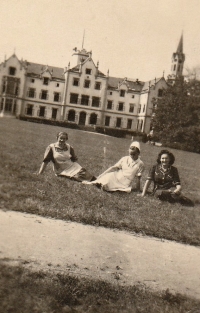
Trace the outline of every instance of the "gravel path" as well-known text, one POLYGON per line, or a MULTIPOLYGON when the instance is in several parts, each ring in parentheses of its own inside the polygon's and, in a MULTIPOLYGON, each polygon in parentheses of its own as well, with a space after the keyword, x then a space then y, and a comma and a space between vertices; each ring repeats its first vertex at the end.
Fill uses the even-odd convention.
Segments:
POLYGON ((99 278, 126 285, 131 284, 143 283, 151 288, 155 290, 165 290, 168 288, 170 292, 177 292, 200 299, 200 248, 168 241, 147 237, 141 237, 126 232, 111 230, 100 227, 96 227, 47 218, 43 218, 36 215, 33 215, 11 211, 4 211, 0 210, 0 258, 15 264, 22 263, 26 266, 33 269, 46 269, 54 271, 66 271, 79 275, 95 278, 99 278))

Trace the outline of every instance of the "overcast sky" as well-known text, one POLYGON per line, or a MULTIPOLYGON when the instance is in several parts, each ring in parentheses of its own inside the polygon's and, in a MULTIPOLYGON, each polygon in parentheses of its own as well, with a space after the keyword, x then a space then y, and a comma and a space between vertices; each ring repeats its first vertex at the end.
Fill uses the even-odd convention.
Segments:
POLYGON ((136 78, 147 80, 162 76, 164 70, 165 76, 169 74, 172 54, 176 50, 182 31, 184 35, 184 51, 186 55, 185 67, 192 67, 200 64, 200 0, 0 0, 0 62, 4 61, 4 55, 8 57, 12 55, 15 47, 18 59, 24 58, 28 61, 62 67, 67 66, 69 62, 73 63, 75 57, 72 57, 74 47, 81 49, 84 29, 85 33, 84 48, 88 51, 92 50, 93 62, 99 61, 99 69, 106 74, 109 68, 110 76, 136 78))

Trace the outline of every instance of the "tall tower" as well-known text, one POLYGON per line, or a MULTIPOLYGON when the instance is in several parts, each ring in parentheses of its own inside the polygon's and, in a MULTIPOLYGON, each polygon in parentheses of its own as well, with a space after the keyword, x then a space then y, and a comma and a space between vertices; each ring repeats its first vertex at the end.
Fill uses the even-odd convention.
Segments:
POLYGON ((185 58, 185 54, 183 52, 183 34, 182 34, 176 51, 172 56, 171 73, 169 76, 169 79, 175 79, 180 78, 182 77, 183 69, 185 58))

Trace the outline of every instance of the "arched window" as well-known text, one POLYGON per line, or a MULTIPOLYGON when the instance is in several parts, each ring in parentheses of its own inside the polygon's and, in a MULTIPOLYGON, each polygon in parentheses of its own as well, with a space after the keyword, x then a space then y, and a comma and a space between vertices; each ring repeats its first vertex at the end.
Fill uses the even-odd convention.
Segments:
POLYGON ((96 125, 97 121, 97 114, 93 113, 90 115, 90 120, 89 124, 96 125))
POLYGON ((74 110, 70 110, 68 114, 68 121, 72 121, 73 123, 75 120, 75 111, 74 110))
POLYGON ((81 112, 79 118, 79 125, 85 125, 86 117, 86 113, 85 112, 81 112))

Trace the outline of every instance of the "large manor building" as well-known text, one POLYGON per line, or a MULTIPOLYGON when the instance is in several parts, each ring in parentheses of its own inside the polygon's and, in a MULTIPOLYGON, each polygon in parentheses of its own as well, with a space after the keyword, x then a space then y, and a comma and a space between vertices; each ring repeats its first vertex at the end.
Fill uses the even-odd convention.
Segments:
MULTIPOLYGON (((71 68, 69 63, 68 68, 61 68, 29 62, 30 61, 19 60, 15 54, 0 64, 0 109, 1 115, 29 116, 44 119, 62 120, 81 125, 92 125, 131 130, 149 133, 151 125, 151 118, 153 109, 152 98, 158 97, 162 97, 163 89, 167 88, 167 83, 164 77, 158 78, 145 82, 136 79, 111 77, 108 70, 107 74, 100 72, 99 63, 95 64, 92 58, 92 53, 88 52, 84 49, 78 50, 76 48, 74 54, 77 59, 77 64, 71 68)), ((182 73, 185 57, 183 53, 183 38, 181 37, 177 50, 172 57, 172 62, 171 75, 167 78, 171 81, 182 73)))

